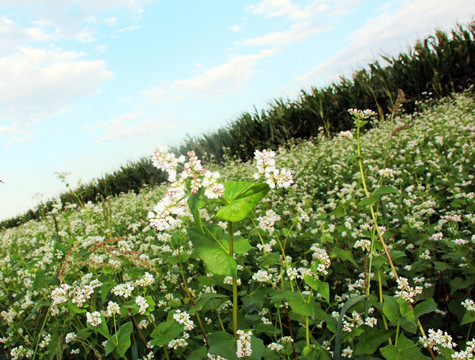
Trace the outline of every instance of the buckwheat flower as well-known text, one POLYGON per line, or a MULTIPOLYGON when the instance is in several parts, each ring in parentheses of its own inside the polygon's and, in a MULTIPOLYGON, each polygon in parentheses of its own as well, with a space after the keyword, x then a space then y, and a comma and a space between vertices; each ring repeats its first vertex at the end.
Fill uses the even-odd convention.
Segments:
POLYGON ((290 280, 295 280, 298 276, 299 274, 297 269, 293 268, 288 268, 287 271, 287 275, 288 275, 290 280))
POLYGON ((340 138, 353 139, 353 135, 351 131, 341 131, 339 134, 339 136, 340 138))
POLYGON ((437 233, 436 233, 432 235, 431 235, 429 239, 432 240, 439 241, 437 240, 442 240, 444 236, 443 233, 439 232, 437 233))
POLYGON ((378 174, 382 177, 393 177, 394 175, 394 170, 387 168, 386 169, 382 169, 378 171, 378 174))
POLYGON ((68 344, 75 340, 77 336, 76 334, 77 333, 71 332, 67 334, 66 333, 65 339, 65 343, 68 344))
POLYGON ((364 110, 352 109, 348 109, 348 111, 352 117, 356 120, 354 121, 359 121, 367 118, 372 117, 377 115, 377 113, 369 109, 364 110))
POLYGON ((245 332, 241 330, 237 330, 237 334, 239 337, 237 341, 237 350, 236 354, 238 358, 242 358, 251 356, 252 354, 251 342, 252 332, 250 331, 249 330, 246 334, 245 332))
POLYGON ((80 352, 80 348, 75 349, 71 350, 71 354, 73 355, 81 353, 80 352))
POLYGON ((461 239, 455 239, 454 242, 455 244, 461 246, 461 245, 465 245, 469 242, 467 240, 461 239))
POLYGON ((366 325, 372 328, 373 327, 377 325, 377 319, 373 317, 367 317, 365 320, 365 325, 366 325))
POLYGON ((455 222, 461 222, 462 219, 460 215, 445 215, 441 216, 441 218, 447 220, 455 222))
POLYGON ((191 319, 190 321, 190 315, 187 313, 183 311, 183 313, 181 310, 177 310, 173 317, 177 322, 185 326, 185 330, 188 331, 190 331, 194 329, 194 323, 191 319))
POLYGON ((353 246, 355 249, 360 248, 364 251, 365 251, 369 252, 371 248, 371 241, 366 239, 362 239, 364 240, 357 240, 353 246))
POLYGON ((283 350, 283 346, 274 342, 272 344, 271 342, 268 346, 269 349, 276 352, 279 352, 283 350))
POLYGON ((139 286, 146 287, 151 285, 156 282, 152 274, 146 272, 142 277, 135 281, 134 285, 137 286, 139 286))
POLYGON ((397 281, 399 290, 395 292, 395 297, 400 297, 409 302, 413 303, 415 299, 413 299, 416 295, 421 294, 423 290, 423 286, 417 286, 414 288, 410 287, 408 283, 408 279, 403 277, 399 277, 396 281, 397 281))
POLYGON ((178 158, 173 154, 167 152, 167 147, 161 147, 159 150, 154 152, 152 158, 152 162, 155 167, 163 171, 168 172, 168 181, 175 181, 176 175, 177 167, 179 163, 183 163, 185 159, 183 155, 178 158))
POLYGON ((51 340, 51 334, 45 333, 47 334, 43 334, 43 340, 40 342, 39 347, 43 349, 43 348, 47 347, 49 343, 51 340))
POLYGON ((294 181, 293 182, 293 177, 290 170, 288 170, 284 168, 282 168, 278 173, 274 175, 274 177, 276 184, 277 188, 289 188, 294 181))
POLYGON ((126 283, 124 284, 120 284, 113 288, 111 291, 114 295, 126 298, 130 297, 132 292, 133 291, 135 287, 130 283, 126 283))
POLYGON ((224 185, 220 183, 218 183, 218 179, 220 178, 220 173, 218 172, 214 172, 206 171, 203 178, 202 185, 205 189, 205 196, 210 199, 214 199, 220 197, 224 195, 224 185))
POLYGON ((185 347, 189 344, 187 342, 185 339, 181 338, 177 339, 175 339, 170 341, 167 346, 171 349, 172 347, 175 351, 176 350, 180 347, 184 348, 185 347))
POLYGON ((272 280, 272 276, 265 270, 258 270, 254 275, 253 273, 252 279, 258 282, 265 283, 265 282, 269 282, 272 280))
POLYGON ((272 210, 267 210, 265 216, 258 217, 257 219, 259 228, 265 231, 266 231, 271 235, 273 234, 275 230, 274 226, 276 222, 281 220, 281 217, 272 210))
POLYGON ((475 302, 471 299, 467 299, 461 303, 466 309, 466 310, 471 311, 475 311, 475 302))
POLYGON ((424 336, 419 338, 419 342, 426 348, 430 346, 433 349, 437 351, 439 346, 445 348, 452 349, 458 345, 452 342, 452 337, 445 332, 443 332, 439 329, 436 333, 433 329, 429 329, 428 336, 424 336))
POLYGON ((343 350, 341 355, 346 358, 352 358, 353 350, 349 347, 348 347, 343 350))
POLYGON ((108 309, 104 312, 104 316, 107 317, 111 317, 116 314, 119 314, 120 312, 120 307, 116 302, 110 301, 109 302, 107 308, 108 309))
POLYGON ((91 313, 89 312, 86 313, 87 321, 91 326, 95 327, 101 324, 102 320, 101 318, 101 314, 97 311, 95 311, 91 313))

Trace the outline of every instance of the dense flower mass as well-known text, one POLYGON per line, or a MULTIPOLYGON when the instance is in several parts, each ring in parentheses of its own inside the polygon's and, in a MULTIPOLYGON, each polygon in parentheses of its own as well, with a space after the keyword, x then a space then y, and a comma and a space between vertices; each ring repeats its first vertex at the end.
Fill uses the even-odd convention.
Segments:
MULTIPOLYGON (((79 359, 198 359, 261 358, 265 360, 304 358, 389 358, 396 353, 409 359, 434 356, 438 359, 474 359, 473 323, 475 308, 473 297, 475 254, 475 195, 473 190, 475 149, 474 93, 454 96, 432 109, 426 104, 415 104, 420 112, 376 123, 373 129, 352 129, 330 139, 324 128, 314 140, 291 143, 275 151, 257 151, 254 162, 230 161, 225 166, 203 165, 193 151, 179 157, 160 148, 151 158, 156 167, 168 173, 168 184, 76 206, 55 200, 51 213, 45 212, 43 221, 32 221, 12 230, 0 230, 0 349, 5 357, 15 359, 52 358, 79 359), (341 329, 339 354, 336 354, 339 325, 341 329), (362 156, 355 156, 359 144, 362 156)), ((355 116, 366 117, 370 113, 355 111, 355 116)), ((365 126, 363 119, 352 126, 365 126)))

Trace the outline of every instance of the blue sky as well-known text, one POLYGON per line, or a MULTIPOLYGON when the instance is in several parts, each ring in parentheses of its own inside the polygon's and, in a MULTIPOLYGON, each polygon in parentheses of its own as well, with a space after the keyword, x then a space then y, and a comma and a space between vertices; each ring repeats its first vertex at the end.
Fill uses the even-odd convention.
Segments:
POLYGON ((99 177, 143 156, 149 156, 160 144, 177 145, 188 135, 195 136, 223 127, 244 112, 264 108, 276 98, 297 99, 300 90, 326 85, 378 58, 380 54, 397 54, 433 32, 435 28, 449 30, 458 22, 466 23, 474 18, 475 2, 471 0, 393 0, 389 1, 361 0, 256 0, 252 1, 192 0, 0 0, 0 180, 0 219, 16 216, 43 200, 47 200, 65 190, 55 172, 70 172, 69 181, 72 185, 99 177))

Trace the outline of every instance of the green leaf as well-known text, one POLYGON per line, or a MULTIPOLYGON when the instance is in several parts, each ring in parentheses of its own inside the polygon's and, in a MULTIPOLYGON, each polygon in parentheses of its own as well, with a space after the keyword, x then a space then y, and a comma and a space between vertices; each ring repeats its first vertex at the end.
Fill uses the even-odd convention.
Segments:
POLYGON ((473 322, 475 322, 475 311, 471 311, 467 310, 464 315, 462 320, 461 325, 464 325, 473 322))
POLYGON ((199 213, 199 209, 203 208, 207 203, 207 199, 204 195, 204 189, 202 186, 196 193, 192 193, 188 198, 187 202, 191 211, 194 220, 199 229, 202 231, 202 221, 199 213))
POLYGON ((335 350, 334 348, 335 355, 335 359, 340 359, 341 357, 341 352, 340 354, 341 348, 342 339, 343 321, 346 312, 359 302, 368 298, 367 297, 367 296, 360 295, 362 296, 357 296, 349 299, 345 304, 341 310, 340 313, 338 320, 337 327, 335 342, 335 350))
POLYGON ((358 265, 354 259, 352 254, 351 251, 346 250, 339 247, 333 247, 330 251, 330 257, 333 258, 337 258, 343 260, 345 260, 351 262, 354 266, 358 266, 358 265))
POLYGON ((227 204, 220 208, 216 214, 216 218, 227 221, 236 222, 240 221, 245 218, 258 202, 266 195, 269 190, 269 186, 264 183, 254 183, 233 181, 224 183, 225 189, 223 197, 227 204))
POLYGON ((284 294, 286 300, 289 304, 292 310, 296 313, 300 315, 307 316, 311 316, 315 315, 314 306, 314 302, 308 303, 301 294, 290 291, 285 291, 284 294))
POLYGON ((153 330, 150 336, 153 340, 150 341, 151 345, 157 345, 161 346, 166 345, 172 340, 181 334, 184 330, 184 325, 180 324, 173 319, 161 323, 157 326, 159 334, 156 330, 153 330))
POLYGON ((382 343, 386 342, 390 336, 394 333, 394 330, 389 330, 370 328, 365 330, 363 334, 358 338, 358 343, 357 343, 354 355, 370 355, 375 353, 382 343))
POLYGON ((251 356, 246 358, 253 360, 260 360, 262 357, 266 349, 264 343, 262 339, 258 338, 253 335, 251 338, 251 344, 252 352, 251 356))
POLYGON ((432 297, 428 299, 423 301, 417 304, 414 308, 414 314, 415 314, 417 318, 422 315, 425 314, 435 311, 437 309, 437 305, 432 297))
POLYGON ((221 236, 220 232, 215 229, 220 227, 214 226, 215 227, 205 228, 205 234, 203 234, 197 227, 187 228, 187 232, 195 248, 194 254, 203 261, 209 271, 215 275, 234 276, 237 272, 237 265, 235 261, 228 251, 228 246, 221 236))
POLYGON ((96 331, 108 339, 110 338, 110 336, 106 321, 104 314, 101 314, 101 323, 97 326, 95 327, 87 323, 87 326, 88 328, 96 331))
POLYGON ((189 313, 192 314, 196 313, 196 311, 201 311, 201 310, 207 303, 213 299, 219 298, 221 299, 225 298, 227 299, 229 297, 223 294, 213 293, 205 293, 195 304, 190 310, 189 313))
POLYGON ((229 360, 238 360, 236 353, 237 351, 237 347, 233 335, 229 334, 225 332, 217 332, 208 335, 209 353, 214 355, 218 355, 225 358, 229 360))
MULTIPOLYGON (((242 237, 234 237, 234 243, 233 241, 234 247, 234 253, 239 255, 246 254, 249 250, 253 248, 250 244, 248 240, 242 237)), ((226 249, 228 246, 227 244, 226 249)))
POLYGON ((330 297, 329 284, 318 279, 314 279, 314 278, 308 275, 305 275, 304 278, 305 283, 309 286, 319 294, 329 303, 330 301, 330 297))
POLYGON ((111 353, 115 350, 116 346, 114 344, 111 340, 107 340, 105 346, 105 356, 109 355, 111 353))
POLYGON ((421 353, 417 345, 413 342, 405 337, 402 332, 399 338, 397 347, 394 345, 388 345, 380 349, 381 354, 388 360, 409 360, 407 359, 416 360, 429 359, 421 353))
POLYGON ((386 295, 384 295, 383 313, 391 323, 399 319, 400 315, 399 309, 399 305, 394 298, 386 295))
POLYGON ((132 322, 128 322, 126 323, 121 325, 117 333, 118 343, 116 349, 117 353, 122 357, 123 357, 130 346, 131 344, 131 339, 130 337, 133 331, 133 326, 132 322))
POLYGON ((392 187, 386 186, 381 186, 373 192, 370 196, 365 198, 358 203, 358 206, 361 207, 368 205, 372 205, 378 201, 383 195, 390 194, 398 194, 399 192, 398 190, 392 187))

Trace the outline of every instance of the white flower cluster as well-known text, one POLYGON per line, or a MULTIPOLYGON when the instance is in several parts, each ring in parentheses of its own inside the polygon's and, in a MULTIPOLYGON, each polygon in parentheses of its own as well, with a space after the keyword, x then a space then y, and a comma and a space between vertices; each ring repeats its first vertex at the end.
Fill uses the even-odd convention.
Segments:
POLYGON ((328 271, 326 270, 330 267, 331 263, 331 262, 330 258, 325 250, 321 248, 316 244, 313 244, 311 248, 309 249, 313 251, 312 257, 316 262, 317 260, 318 264, 316 270, 317 271, 317 275, 328 275, 328 271))
POLYGON ((340 138, 353 139, 353 135, 351 131, 341 131, 339 134, 339 136, 340 138))
POLYGON ((95 311, 91 313, 89 312, 86 313, 87 321, 91 326, 95 327, 101 324, 102 320, 101 318, 101 314, 97 311, 95 311))
POLYGON ((276 222, 281 220, 281 217, 272 210, 267 210, 265 216, 261 216, 256 219, 259 223, 259 228, 263 230, 268 232, 270 236, 271 235, 273 234, 275 230, 274 225, 276 222))
POLYGON ((269 282, 272 280, 272 275, 270 274, 265 270, 258 270, 257 272, 253 274, 252 279, 258 282, 264 283, 269 282))
POLYGON ((293 182, 293 178, 290 170, 283 168, 279 170, 275 166, 275 152, 271 150, 264 150, 261 152, 256 150, 254 154, 255 155, 254 159, 255 159, 258 172, 253 175, 256 180, 264 177, 266 182, 270 188, 288 188, 293 182))
POLYGON ((462 302, 462 305, 469 311, 475 311, 475 302, 471 299, 466 299, 466 300, 462 302))
POLYGON ((168 172, 170 184, 167 194, 154 208, 148 215, 150 225, 160 231, 166 230, 171 231, 180 228, 182 223, 181 218, 191 216, 187 201, 187 183, 190 182, 191 193, 196 193, 202 186, 205 190, 204 195, 211 199, 220 197, 224 195, 224 185, 218 182, 220 175, 218 172, 211 172, 204 169, 193 151, 188 152, 188 162, 184 156, 177 157, 173 154, 168 154, 166 148, 162 148, 158 151, 155 151, 152 160, 155 167, 164 171, 168 172), (177 170, 178 164, 182 164, 184 170, 177 177, 177 170))
POLYGON ((135 288, 131 283, 127 283, 123 284, 120 284, 114 287, 111 291, 114 295, 126 298, 130 297, 132 292, 135 288))
POLYGON ((389 168, 385 168, 378 171, 378 174, 382 177, 393 177, 394 175, 394 170, 393 170, 389 168))
POLYGON ((395 293, 395 297, 400 297, 409 302, 413 303, 415 299, 413 299, 416 295, 421 294, 423 290, 423 286, 417 286, 413 289, 410 285, 409 287, 408 279, 403 277, 400 277, 396 280, 398 284, 398 289, 395 293))
POLYGON ((375 116, 378 114, 372 110, 368 109, 364 110, 352 109, 351 108, 347 110, 354 119, 356 123, 356 121, 358 121, 375 116))
POLYGON ((426 348, 430 347, 438 352, 439 346, 445 348, 452 349, 458 345, 456 343, 452 342, 452 338, 447 332, 443 332, 439 329, 437 332, 432 329, 429 329, 428 336, 424 336, 419 338, 419 342, 426 348))
POLYGON ((145 314, 149 305, 144 297, 140 296, 137 296, 135 300, 136 304, 139 306, 139 313, 143 315, 145 314))
POLYGON ((134 285, 137 286, 139 286, 146 287, 151 285, 156 282, 155 281, 154 277, 150 273, 146 272, 142 277, 135 281, 134 285))
POLYGON ((251 331, 245 332, 242 330, 237 330, 237 334, 239 337, 237 341, 237 350, 236 354, 238 358, 242 358, 251 356, 252 354, 251 341, 252 333, 251 331))
POLYGON ((194 329, 194 323, 191 319, 190 321, 190 315, 184 311, 182 312, 181 310, 177 310, 173 317, 175 320, 176 321, 181 324, 184 325, 186 331, 190 331, 194 329))
POLYGON ((364 251, 365 251, 369 252, 371 248, 371 241, 367 239, 363 239, 361 240, 357 240, 353 246, 355 249, 360 248, 364 251))
POLYGON ((465 360, 474 359, 475 357, 475 339, 470 340, 472 341, 467 341, 466 345, 466 349, 462 351, 456 352, 452 355, 452 359, 455 360, 465 360))

